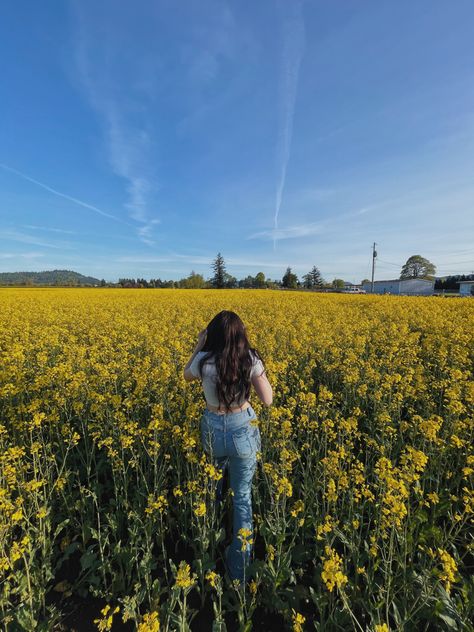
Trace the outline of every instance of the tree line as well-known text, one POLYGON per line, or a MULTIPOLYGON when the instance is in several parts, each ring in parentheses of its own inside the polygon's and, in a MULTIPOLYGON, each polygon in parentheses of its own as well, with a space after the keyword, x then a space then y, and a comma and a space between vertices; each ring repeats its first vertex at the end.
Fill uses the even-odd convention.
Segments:
POLYGON ((227 272, 223 256, 219 253, 212 263, 213 275, 207 279, 193 270, 189 276, 176 281, 171 280, 153 279, 147 280, 143 278, 120 278, 118 284, 123 287, 180 288, 190 289, 211 288, 217 289, 248 288, 256 289, 297 288, 318 289, 344 287, 344 280, 336 279, 330 283, 326 283, 316 265, 300 280, 297 275, 293 273, 291 267, 287 267, 282 279, 271 279, 262 272, 258 272, 255 276, 250 275, 240 280, 227 272))
MULTIPOLYGON (((152 279, 148 281, 141 279, 120 278, 118 283, 123 287, 167 287, 195 289, 202 288, 253 288, 257 289, 270 288, 286 288, 327 289, 342 289, 347 283, 342 279, 336 278, 329 282, 324 280, 317 266, 315 266, 300 278, 292 271, 291 266, 287 268, 281 279, 274 279, 266 278, 264 272, 259 272, 254 276, 249 275, 239 280, 227 272, 225 261, 220 251, 212 264, 213 276, 207 279, 202 275, 192 271, 190 275, 177 281, 166 281, 159 279, 152 279)), ((402 267, 400 274, 400 279, 417 278, 432 278, 436 268, 430 261, 418 255, 412 255, 402 267)), ((367 278, 360 283, 362 284, 370 282, 367 278)))
MULTIPOLYGON (((262 272, 258 272, 255 276, 249 275, 239 280, 227 272, 224 259, 220 252, 212 263, 213 275, 208 279, 193 270, 188 276, 176 281, 157 278, 148 279, 142 278, 120 278, 117 283, 84 275, 68 270, 58 270, 38 272, 22 272, 0 273, 0 286, 68 286, 143 288, 180 288, 189 289, 212 288, 250 288, 255 289, 302 288, 316 290, 342 289, 346 284, 343 279, 336 278, 328 282, 324 280, 317 266, 315 266, 300 278, 293 272, 291 267, 287 267, 281 279, 271 279, 262 272)), ((401 268, 400 279, 419 278, 435 279, 435 290, 445 290, 458 291, 459 281, 474 280, 474 274, 461 274, 438 278, 433 277, 436 269, 430 261, 418 255, 412 255, 401 268)), ((370 283, 370 279, 363 279, 360 284, 370 283)))

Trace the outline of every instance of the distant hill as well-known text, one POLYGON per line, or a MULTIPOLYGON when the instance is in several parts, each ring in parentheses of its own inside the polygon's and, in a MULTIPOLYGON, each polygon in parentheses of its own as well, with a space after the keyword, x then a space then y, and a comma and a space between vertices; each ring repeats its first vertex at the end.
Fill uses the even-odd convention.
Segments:
POLYGON ((101 281, 93 277, 83 275, 74 271, 66 270, 51 270, 53 271, 30 272, 6 272, 0 273, 0 286, 10 285, 39 286, 87 286, 100 285, 101 281))

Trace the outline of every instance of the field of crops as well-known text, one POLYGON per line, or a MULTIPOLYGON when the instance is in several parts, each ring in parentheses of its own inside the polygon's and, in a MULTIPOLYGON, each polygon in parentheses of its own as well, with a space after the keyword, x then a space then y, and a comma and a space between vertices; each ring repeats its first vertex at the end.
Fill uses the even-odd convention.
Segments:
POLYGON ((474 301, 433 297, 361 296, 249 290, 123 290, 99 289, 0 289, 0 623, 7 630, 326 630, 474 630, 474 445, 474 301), (253 492, 255 557, 246 590, 231 584, 223 571, 222 556, 230 537, 232 490, 226 485, 226 505, 219 516, 213 498, 218 473, 206 459, 199 440, 199 421, 205 405, 200 381, 185 382, 182 369, 192 353, 199 331, 222 309, 236 310, 246 325, 251 344, 261 352, 275 396, 270 409, 251 396, 262 438, 253 492))

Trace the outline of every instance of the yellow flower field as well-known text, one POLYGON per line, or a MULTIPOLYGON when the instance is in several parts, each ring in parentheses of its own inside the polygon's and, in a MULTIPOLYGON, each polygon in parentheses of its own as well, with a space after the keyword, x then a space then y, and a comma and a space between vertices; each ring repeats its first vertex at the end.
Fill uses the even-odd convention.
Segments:
POLYGON ((474 444, 474 302, 470 300, 246 290, 0 289, 0 621, 4 630, 68 630, 67 616, 82 617, 83 629, 196 630, 281 630, 474 630, 474 444), (199 332, 222 308, 236 311, 246 324, 250 342, 261 352, 274 393, 273 405, 268 409, 252 394, 262 438, 253 493, 255 557, 246 589, 230 583, 223 571, 221 556, 230 533, 231 488, 227 489, 224 513, 218 516, 213 494, 220 474, 208 463, 200 445, 199 422, 205 404, 200 382, 185 382, 182 370, 193 349, 199 332))

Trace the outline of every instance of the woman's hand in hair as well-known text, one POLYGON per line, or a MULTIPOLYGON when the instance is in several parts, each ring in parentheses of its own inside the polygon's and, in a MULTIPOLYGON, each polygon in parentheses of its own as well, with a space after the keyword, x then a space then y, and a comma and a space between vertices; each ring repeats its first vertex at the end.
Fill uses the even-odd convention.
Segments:
POLYGON ((196 346, 196 348, 200 349, 204 346, 207 336, 207 330, 205 327, 198 335, 198 342, 196 346))

